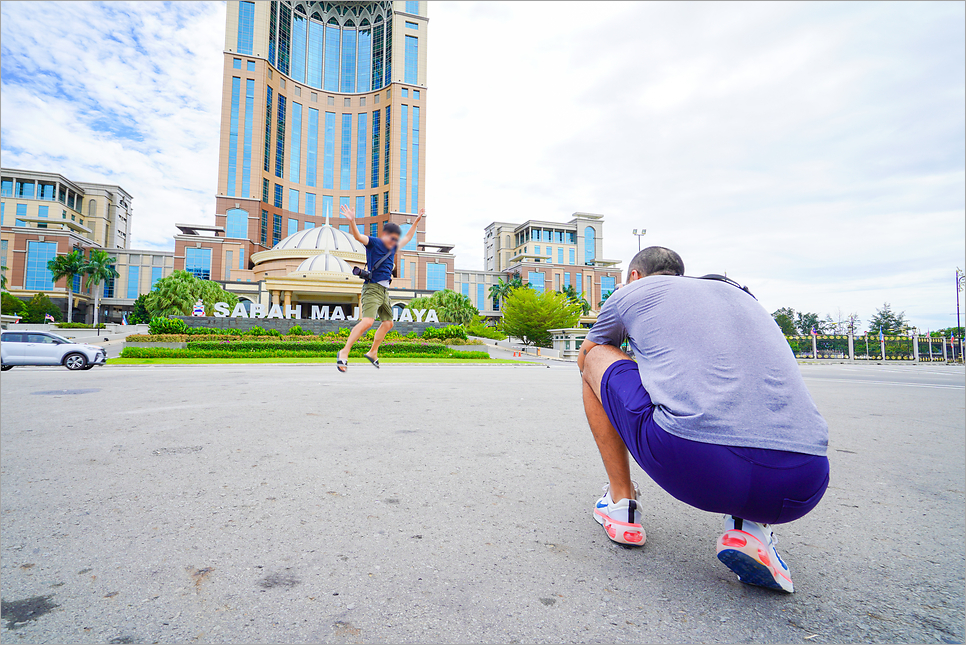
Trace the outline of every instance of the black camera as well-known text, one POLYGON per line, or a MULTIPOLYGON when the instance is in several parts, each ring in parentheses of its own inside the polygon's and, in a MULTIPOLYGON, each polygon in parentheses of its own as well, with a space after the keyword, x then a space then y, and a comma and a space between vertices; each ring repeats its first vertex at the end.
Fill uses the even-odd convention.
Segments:
POLYGON ((352 273, 357 276, 361 279, 365 281, 370 281, 372 276, 370 271, 364 268, 361 268, 355 265, 352 269, 352 273))

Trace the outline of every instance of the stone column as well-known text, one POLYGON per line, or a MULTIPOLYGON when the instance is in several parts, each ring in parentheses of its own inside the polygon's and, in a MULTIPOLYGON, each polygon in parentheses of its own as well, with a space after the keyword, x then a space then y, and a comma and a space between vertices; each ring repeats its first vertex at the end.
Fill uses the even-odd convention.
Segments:
POLYGON ((290 291, 284 291, 284 305, 286 308, 291 306, 292 302, 292 292, 290 291))
POLYGON ((848 352, 850 361, 855 361, 854 342, 854 335, 850 332, 848 335, 848 352))
POLYGON ((918 338, 919 340, 918 334, 913 334, 913 360, 915 364, 919 364, 919 355, 918 338))
POLYGON ((811 335, 812 343, 812 350, 813 360, 817 360, 817 336, 813 333, 809 335, 811 335))
POLYGON ((270 305, 280 304, 280 292, 277 290, 273 290, 271 293, 271 300, 270 305))

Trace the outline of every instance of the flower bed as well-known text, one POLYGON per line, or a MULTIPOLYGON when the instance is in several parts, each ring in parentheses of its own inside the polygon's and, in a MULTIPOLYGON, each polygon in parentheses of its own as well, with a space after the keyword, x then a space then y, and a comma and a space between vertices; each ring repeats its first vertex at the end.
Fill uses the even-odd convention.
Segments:
MULTIPOLYGON (((271 358, 292 357, 315 358, 324 357, 335 358, 339 348, 323 350, 319 349, 309 350, 303 345, 296 346, 281 343, 257 344, 253 343, 251 347, 243 350, 238 348, 215 344, 216 348, 198 348, 199 344, 209 345, 206 343, 191 343, 187 349, 128 347, 121 352, 121 358, 271 358)), ((489 353, 476 351, 454 351, 442 345, 424 345, 434 351, 406 351, 397 347, 389 348, 385 344, 380 349, 380 356, 389 356, 397 358, 448 358, 478 360, 489 360, 489 353)), ((350 353, 350 357, 360 358, 369 348, 356 345, 350 353)))

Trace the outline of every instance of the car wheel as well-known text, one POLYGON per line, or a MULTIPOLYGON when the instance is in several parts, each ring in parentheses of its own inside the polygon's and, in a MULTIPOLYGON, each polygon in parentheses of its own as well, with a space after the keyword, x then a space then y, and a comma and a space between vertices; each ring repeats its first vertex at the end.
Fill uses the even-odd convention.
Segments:
POLYGON ((12 369, 13 366, 11 365, 4 365, 0 366, 0 371, 7 371, 11 369, 12 369))
POLYGON ((86 357, 82 354, 78 353, 71 353, 66 356, 63 362, 64 366, 73 371, 84 369, 87 365, 88 362, 86 357))

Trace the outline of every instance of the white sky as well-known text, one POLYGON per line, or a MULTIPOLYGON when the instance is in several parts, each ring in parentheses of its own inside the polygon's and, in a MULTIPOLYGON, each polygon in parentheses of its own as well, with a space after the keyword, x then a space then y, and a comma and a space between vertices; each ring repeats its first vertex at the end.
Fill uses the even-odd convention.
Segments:
MULTIPOLYGON (((690 274, 723 272, 749 286, 770 311, 782 306, 832 315, 857 311, 864 322, 886 300, 923 328, 952 326, 955 318, 954 269, 966 267, 966 3, 778 3, 430 2, 427 137, 427 203, 429 240, 456 243, 457 268, 482 269, 482 228, 492 220, 567 219, 574 210, 605 214, 605 256, 626 260, 638 249, 631 228, 647 228, 645 243, 669 246, 683 255, 690 274)), ((221 3, 33 3, 4 1, 0 7, 0 132, 3 166, 57 171, 82 181, 118 182, 135 196, 134 245, 144 248, 171 248, 175 221, 213 222, 225 6, 221 3), (60 41, 77 47, 48 47, 60 41)))

